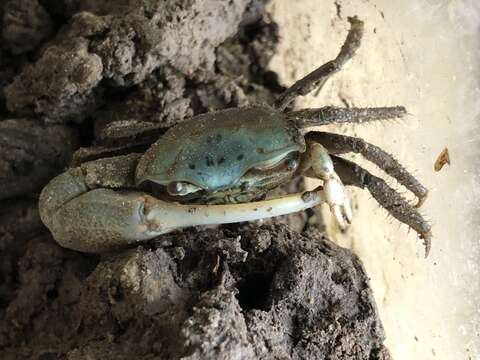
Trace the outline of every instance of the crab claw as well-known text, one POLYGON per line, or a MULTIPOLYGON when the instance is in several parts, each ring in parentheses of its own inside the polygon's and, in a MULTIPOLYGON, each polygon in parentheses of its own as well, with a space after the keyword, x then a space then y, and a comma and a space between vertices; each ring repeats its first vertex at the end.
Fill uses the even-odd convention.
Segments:
POLYGON ((335 217, 338 224, 341 229, 345 229, 351 223, 352 219, 352 211, 349 199, 346 191, 344 186, 339 178, 335 177, 331 177, 330 179, 324 181, 324 188, 326 201, 335 217))
POLYGON ((257 220, 304 210, 325 202, 324 192, 320 190, 299 194, 292 194, 281 197, 260 201, 235 204, 209 205, 193 204, 181 204, 160 200, 146 193, 135 191, 119 191, 104 188, 88 190, 80 177, 75 177, 75 170, 70 171, 56 177, 45 187, 40 197, 40 215, 44 223, 50 230, 55 239, 61 246, 79 251, 97 253, 115 251, 123 247, 135 245, 140 241, 148 240, 169 232, 190 226, 223 224, 257 220))

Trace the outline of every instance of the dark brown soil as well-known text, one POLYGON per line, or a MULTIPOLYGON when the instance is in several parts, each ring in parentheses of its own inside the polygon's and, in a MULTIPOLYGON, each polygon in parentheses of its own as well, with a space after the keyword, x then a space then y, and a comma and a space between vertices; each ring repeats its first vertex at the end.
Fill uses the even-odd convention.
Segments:
MULTIPOLYGON (((283 89, 267 66, 277 43, 277 27, 264 12, 263 0, 119 0, 64 0, 53 2, 38 0, 0 0, 1 45, 0 58, 0 359, 390 359, 383 342, 384 335, 367 277, 359 259, 349 251, 335 245, 323 236, 321 222, 314 210, 260 223, 230 225, 214 229, 196 228, 165 236, 141 247, 106 256, 87 255, 59 247, 40 222, 37 207, 38 191, 72 161, 78 162, 142 148, 170 126, 192 115, 223 108, 271 102, 283 89)), ((303 185, 297 181, 282 191, 296 191, 303 185)))

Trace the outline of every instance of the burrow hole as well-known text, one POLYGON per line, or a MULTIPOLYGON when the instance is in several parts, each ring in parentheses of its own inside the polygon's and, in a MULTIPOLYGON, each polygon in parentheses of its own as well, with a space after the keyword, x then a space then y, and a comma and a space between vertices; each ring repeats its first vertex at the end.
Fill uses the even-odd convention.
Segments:
POLYGON ((273 277, 273 273, 255 272, 247 275, 244 280, 239 283, 238 288, 239 292, 237 295, 240 307, 245 311, 254 309, 263 310, 268 310, 268 298, 273 277))

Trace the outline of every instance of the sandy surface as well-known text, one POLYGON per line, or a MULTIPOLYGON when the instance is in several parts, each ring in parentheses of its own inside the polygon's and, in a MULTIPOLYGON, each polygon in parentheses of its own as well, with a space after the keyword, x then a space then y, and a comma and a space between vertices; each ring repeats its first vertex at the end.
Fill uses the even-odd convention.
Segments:
MULTIPOLYGON (((317 0, 301 0, 292 5, 290 0, 275 0, 270 5, 270 11, 280 27, 281 43, 270 67, 281 74, 283 83, 289 84, 321 64, 335 57, 348 29, 347 16, 357 15, 366 22, 364 41, 355 59, 329 82, 322 93, 306 97, 297 103, 299 107, 314 107, 328 104, 358 106, 405 105, 410 115, 405 120, 359 126, 336 127, 330 130, 360 136, 392 153, 430 189, 430 196, 421 211, 433 222, 434 238, 430 257, 425 260, 421 243, 413 232, 393 219, 364 191, 350 190, 355 205, 354 222, 346 234, 341 234, 331 225, 329 230, 339 243, 353 249, 365 263, 387 332, 387 344, 395 359, 480 359, 479 330, 479 306, 480 298, 479 263, 480 255, 478 213, 476 206, 480 196, 478 171, 475 166, 480 138, 478 124, 479 104, 478 33, 480 6, 477 1, 402 1, 326 0, 320 6, 317 0), (449 148, 452 164, 436 173, 433 168, 435 160, 444 147, 449 148)), ((379 175, 379 170, 367 164, 356 155, 355 159, 379 175)), ((410 198, 406 190, 390 179, 389 182, 410 198)))

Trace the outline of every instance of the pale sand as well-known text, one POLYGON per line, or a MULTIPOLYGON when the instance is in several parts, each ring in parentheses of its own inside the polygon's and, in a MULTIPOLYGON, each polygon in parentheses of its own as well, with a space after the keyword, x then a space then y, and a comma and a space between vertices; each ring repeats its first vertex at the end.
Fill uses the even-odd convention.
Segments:
MULTIPOLYGON (((349 27, 346 17, 357 15, 367 23, 362 46, 354 60, 330 81, 320 95, 307 97, 298 102, 298 107, 316 107, 328 104, 342 106, 345 101, 352 106, 405 105, 411 115, 406 120, 358 126, 335 127, 329 130, 360 136, 392 153, 430 189, 430 196, 422 210, 434 224, 434 236, 430 258, 424 260, 422 244, 413 232, 387 216, 366 191, 350 190, 355 207, 354 222, 346 234, 340 234, 333 225, 329 226, 331 234, 340 244, 352 248, 364 262, 371 281, 387 334, 387 345, 396 359, 480 359, 480 278, 479 274, 480 252, 478 206, 480 195, 478 163, 480 139, 479 65, 480 41, 479 31, 480 1, 337 0, 341 10, 338 15, 334 0, 273 0, 268 9, 280 26, 281 39, 278 51, 270 66, 279 73, 284 84, 289 84, 337 54, 349 27), (433 170, 435 160, 445 146, 449 148, 452 164, 437 172, 433 170)), ((392 179, 389 183, 405 193, 392 179)), ((355 155, 354 160, 368 165, 355 155)), ((378 169, 367 165, 378 175, 378 169)))

